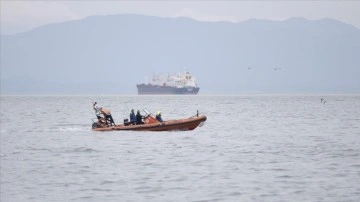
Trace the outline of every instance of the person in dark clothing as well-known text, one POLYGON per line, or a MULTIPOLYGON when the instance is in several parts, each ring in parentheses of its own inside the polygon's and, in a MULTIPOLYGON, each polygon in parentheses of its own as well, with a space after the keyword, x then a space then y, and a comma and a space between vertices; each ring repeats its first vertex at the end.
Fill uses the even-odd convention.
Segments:
POLYGON ((140 112, 138 109, 136 116, 136 124, 144 124, 143 120, 142 122, 143 117, 140 113, 140 112))
POLYGON ((116 126, 116 125, 113 119, 111 114, 106 114, 105 116, 106 120, 109 120, 111 125, 116 126))
POLYGON ((132 109, 130 115, 130 122, 131 124, 135 124, 137 121, 136 116, 134 112, 134 109, 132 109))
POLYGON ((159 110, 156 115, 156 120, 160 121, 158 122, 163 122, 161 115, 161 113, 159 110))

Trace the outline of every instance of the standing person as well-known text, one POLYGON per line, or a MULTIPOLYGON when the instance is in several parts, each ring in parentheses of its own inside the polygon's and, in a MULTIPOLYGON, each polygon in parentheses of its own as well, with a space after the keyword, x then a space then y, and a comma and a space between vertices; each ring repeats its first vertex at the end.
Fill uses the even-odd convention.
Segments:
POLYGON ((104 118, 100 115, 102 115, 102 111, 101 113, 102 107, 98 106, 96 101, 94 101, 93 104, 93 108, 95 111, 95 113, 99 121, 101 118, 104 118))
POLYGON ((142 120, 143 116, 141 115, 139 110, 137 110, 136 119, 136 124, 144 124, 144 122, 142 120))
POLYGON ((130 115, 130 122, 133 124, 135 124, 137 121, 135 113, 134 114, 134 109, 132 109, 130 115))

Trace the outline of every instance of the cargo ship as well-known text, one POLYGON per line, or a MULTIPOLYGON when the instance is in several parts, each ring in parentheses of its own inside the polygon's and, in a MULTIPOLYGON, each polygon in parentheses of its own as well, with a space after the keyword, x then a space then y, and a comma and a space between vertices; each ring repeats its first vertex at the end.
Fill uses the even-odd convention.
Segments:
POLYGON ((199 91, 200 88, 197 86, 195 78, 191 76, 189 72, 185 72, 187 73, 180 74, 180 73, 172 75, 169 74, 166 79, 163 79, 161 75, 153 75, 152 81, 148 83, 138 84, 137 85, 138 94, 140 95, 149 94, 156 94, 154 95, 163 94, 191 94, 196 95, 199 91))

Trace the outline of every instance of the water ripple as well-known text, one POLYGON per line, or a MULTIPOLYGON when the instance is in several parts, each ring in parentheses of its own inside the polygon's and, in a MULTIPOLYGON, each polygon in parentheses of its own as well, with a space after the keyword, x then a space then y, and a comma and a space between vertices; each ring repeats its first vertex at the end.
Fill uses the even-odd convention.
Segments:
POLYGON ((326 105, 320 105, 320 96, 263 96, 201 96, 189 97, 169 96, 159 97, 147 96, 139 100, 137 96, 101 96, 101 103, 112 109, 115 122, 128 116, 128 109, 143 107, 144 103, 148 103, 150 108, 161 109, 165 118, 191 117, 197 109, 209 116, 206 125, 193 131, 165 132, 136 132, 128 131, 101 133, 91 131, 91 119, 94 115, 90 104, 91 96, 27 97, 1 97, 1 115, 8 114, 10 107, 19 117, 1 116, 1 124, 5 120, 7 124, 1 125, 1 180, 0 201, 174 201, 357 201, 360 197, 359 175, 360 171, 359 159, 360 155, 359 123, 360 105, 360 96, 328 96, 326 105), (42 112, 28 111, 28 106, 43 106, 42 112), (82 116, 70 116, 69 111, 76 112, 82 116))

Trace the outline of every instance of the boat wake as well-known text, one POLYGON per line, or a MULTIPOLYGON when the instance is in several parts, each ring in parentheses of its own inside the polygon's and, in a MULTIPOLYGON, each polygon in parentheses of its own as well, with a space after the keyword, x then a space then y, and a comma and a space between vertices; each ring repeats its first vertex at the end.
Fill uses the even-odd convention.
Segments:
POLYGON ((91 148, 85 147, 53 147, 41 148, 31 147, 27 147, 26 150, 33 151, 39 151, 55 153, 86 153, 97 152, 101 152, 99 151, 91 148))
POLYGON ((27 130, 24 132, 74 132, 85 131, 89 131, 88 127, 52 127, 48 128, 40 128, 27 130))

